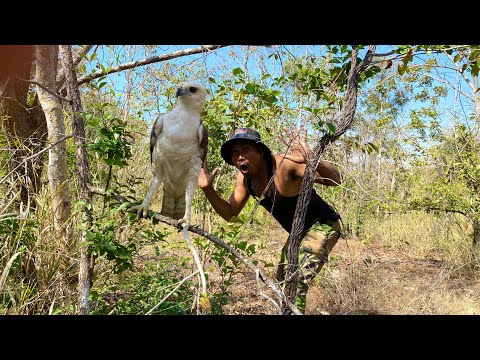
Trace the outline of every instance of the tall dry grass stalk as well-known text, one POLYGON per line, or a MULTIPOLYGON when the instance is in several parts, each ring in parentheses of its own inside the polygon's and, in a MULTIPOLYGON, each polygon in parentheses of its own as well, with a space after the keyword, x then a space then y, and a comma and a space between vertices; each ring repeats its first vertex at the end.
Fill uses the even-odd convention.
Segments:
POLYGON ((46 314, 54 311, 53 303, 62 308, 62 312, 67 312, 74 307, 72 286, 70 284, 75 281, 76 271, 75 272, 76 256, 74 250, 65 253, 64 245, 58 237, 54 236, 53 214, 51 208, 51 198, 48 187, 44 186, 37 197, 30 196, 31 202, 35 201, 35 212, 28 203, 26 207, 21 202, 20 211, 15 211, 15 207, 19 202, 19 194, 14 194, 14 187, 5 186, 5 195, 0 202, 0 219, 3 229, 11 232, 1 234, 1 242, 0 257, 2 272, 2 307, 0 311, 5 314, 46 314), (65 263, 71 264, 65 267, 65 263))

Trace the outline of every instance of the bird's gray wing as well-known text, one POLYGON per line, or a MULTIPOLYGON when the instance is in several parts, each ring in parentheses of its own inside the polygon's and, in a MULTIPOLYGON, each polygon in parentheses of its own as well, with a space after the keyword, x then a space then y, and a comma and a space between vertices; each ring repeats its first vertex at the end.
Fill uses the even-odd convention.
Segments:
POLYGON ((199 141, 201 152, 201 156, 202 162, 205 161, 206 155, 207 155, 208 143, 208 131, 206 127, 202 124, 200 124, 198 133, 199 137, 199 141))
POLYGON ((157 140, 161 134, 163 125, 163 118, 164 114, 160 114, 155 121, 152 127, 150 138, 150 146, 151 164, 153 161, 153 150, 157 141, 157 140))

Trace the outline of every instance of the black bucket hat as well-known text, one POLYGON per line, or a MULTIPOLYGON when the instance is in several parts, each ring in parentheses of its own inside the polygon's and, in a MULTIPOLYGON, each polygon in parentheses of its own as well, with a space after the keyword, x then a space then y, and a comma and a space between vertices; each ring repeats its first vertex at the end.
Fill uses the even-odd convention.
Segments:
POLYGON ((271 156, 271 151, 265 144, 261 142, 260 135, 258 131, 248 128, 237 128, 234 132, 230 139, 223 144, 221 148, 221 155, 227 164, 233 165, 231 158, 231 151, 234 143, 238 140, 248 140, 254 142, 262 147, 266 156, 271 156))

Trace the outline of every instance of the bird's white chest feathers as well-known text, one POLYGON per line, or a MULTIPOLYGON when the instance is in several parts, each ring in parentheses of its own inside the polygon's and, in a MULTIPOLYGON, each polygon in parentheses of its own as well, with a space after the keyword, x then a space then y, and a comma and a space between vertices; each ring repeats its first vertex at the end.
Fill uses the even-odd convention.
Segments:
POLYGON ((193 171, 197 177, 201 166, 201 161, 200 156, 201 152, 198 137, 198 131, 200 124, 200 115, 178 109, 173 109, 172 111, 164 115, 162 129, 161 133, 157 139, 153 152, 152 170, 154 173, 161 172, 164 182, 177 186, 181 186, 187 179, 187 174, 193 171))

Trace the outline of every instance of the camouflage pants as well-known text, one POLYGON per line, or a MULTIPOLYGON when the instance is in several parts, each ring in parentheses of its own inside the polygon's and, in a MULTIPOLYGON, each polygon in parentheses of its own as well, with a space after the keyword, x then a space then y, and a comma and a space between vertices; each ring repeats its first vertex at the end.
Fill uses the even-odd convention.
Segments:
MULTIPOLYGON (((306 295, 308 290, 309 284, 316 276, 320 271, 325 263, 328 262, 329 253, 337 242, 340 235, 340 220, 333 221, 328 220, 323 224, 314 224, 301 240, 298 256, 298 262, 299 270, 295 303, 296 307, 303 313, 305 313, 306 303, 306 295)), ((287 267, 287 254, 289 242, 287 241, 282 250, 279 264, 277 269, 276 278, 284 288, 285 285, 285 278, 287 267)))

